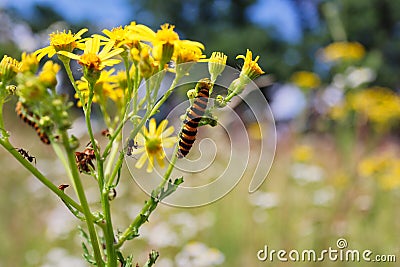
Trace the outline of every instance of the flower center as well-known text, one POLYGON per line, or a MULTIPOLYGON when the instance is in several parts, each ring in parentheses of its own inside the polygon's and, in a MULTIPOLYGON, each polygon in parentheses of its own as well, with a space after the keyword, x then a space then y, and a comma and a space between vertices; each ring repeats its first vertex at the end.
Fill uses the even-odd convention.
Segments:
POLYGON ((151 136, 147 137, 145 144, 146 149, 149 154, 158 154, 162 149, 162 143, 160 138, 156 136, 151 136))
POLYGON ((179 37, 177 33, 175 32, 174 31, 174 26, 167 24, 165 24, 161 26, 161 30, 158 30, 156 34, 156 37, 159 41, 167 43, 171 43, 171 44, 175 41, 179 40, 179 37))
POLYGON ((90 69, 101 70, 99 69, 101 61, 97 54, 91 53, 86 53, 88 54, 83 54, 80 59, 79 64, 86 66, 90 69))

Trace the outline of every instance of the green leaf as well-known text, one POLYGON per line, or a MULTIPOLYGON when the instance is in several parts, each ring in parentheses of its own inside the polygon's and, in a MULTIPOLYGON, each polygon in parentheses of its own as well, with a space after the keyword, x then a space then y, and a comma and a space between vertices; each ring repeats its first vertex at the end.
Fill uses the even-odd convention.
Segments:
POLYGON ((154 265, 159 256, 159 252, 154 250, 152 250, 149 254, 149 258, 145 265, 143 266, 146 267, 150 267, 154 265))
POLYGON ((165 189, 163 188, 160 193, 159 198, 160 202, 162 200, 174 192, 175 192, 179 185, 183 183, 183 177, 182 177, 175 179, 173 183, 172 182, 171 180, 168 181, 167 188, 165 189))

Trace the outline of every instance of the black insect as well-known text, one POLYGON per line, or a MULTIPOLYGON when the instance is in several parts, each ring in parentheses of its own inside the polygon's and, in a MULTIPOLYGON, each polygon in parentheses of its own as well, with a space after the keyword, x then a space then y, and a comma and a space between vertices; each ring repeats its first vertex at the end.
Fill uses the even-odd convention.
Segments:
POLYGON ((30 155, 28 152, 29 151, 27 151, 22 148, 19 148, 17 149, 18 153, 19 153, 26 159, 30 162, 35 164, 36 166, 36 159, 35 157, 30 155))
POLYGON ((133 139, 129 139, 128 141, 127 148, 127 156, 132 156, 133 149, 137 149, 138 147, 138 142, 133 139))

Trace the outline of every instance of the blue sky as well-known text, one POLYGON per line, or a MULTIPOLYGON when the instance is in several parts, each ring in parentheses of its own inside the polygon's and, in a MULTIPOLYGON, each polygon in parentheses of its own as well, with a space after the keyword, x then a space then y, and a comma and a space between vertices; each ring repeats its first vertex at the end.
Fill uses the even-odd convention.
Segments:
POLYGON ((53 8, 68 20, 73 21, 87 20, 94 21, 101 27, 110 28, 125 24, 133 19, 129 19, 133 11, 130 10, 126 0, 48 0, 0 0, 0 7, 14 7, 24 12, 29 13, 29 12, 35 4, 47 4, 53 8))
MULTIPOLYGON (((132 17, 133 12, 127 4, 127 0, 32 0, 0 0, 0 7, 6 8, 13 7, 27 13, 31 10, 34 4, 47 4, 53 8, 68 20, 73 21, 78 21, 87 20, 94 21, 100 28, 110 28, 126 24, 136 19, 132 17)), ((264 27, 273 27, 275 36, 281 39, 290 42, 297 42, 301 40, 300 20, 292 3, 287 0, 258 0, 258 2, 246 11, 251 21, 264 27)))
POLYGON ((252 22, 260 25, 266 27, 273 27, 276 35, 280 38, 286 41, 293 42, 298 42, 302 38, 300 25, 301 25, 300 19, 294 7, 292 2, 285 0, 258 0, 258 2, 247 10, 247 14, 252 22))

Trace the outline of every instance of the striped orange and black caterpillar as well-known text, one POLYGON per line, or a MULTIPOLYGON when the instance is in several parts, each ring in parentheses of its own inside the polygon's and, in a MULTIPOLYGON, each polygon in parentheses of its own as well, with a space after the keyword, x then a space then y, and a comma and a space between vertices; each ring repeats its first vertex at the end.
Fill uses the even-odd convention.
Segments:
POLYGON ((39 126, 37 122, 39 119, 39 117, 25 107, 22 102, 18 101, 16 105, 16 109, 15 110, 19 117, 26 123, 33 128, 34 128, 41 141, 46 144, 50 144, 50 140, 48 136, 39 126))
POLYGON ((197 130, 198 125, 204 114, 207 107, 209 95, 209 91, 212 86, 212 82, 206 78, 199 81, 197 85, 197 95, 194 100, 193 105, 188 109, 185 120, 184 120, 182 129, 179 135, 180 139, 179 140, 178 158, 182 158, 186 156, 189 152, 196 138, 197 130))

